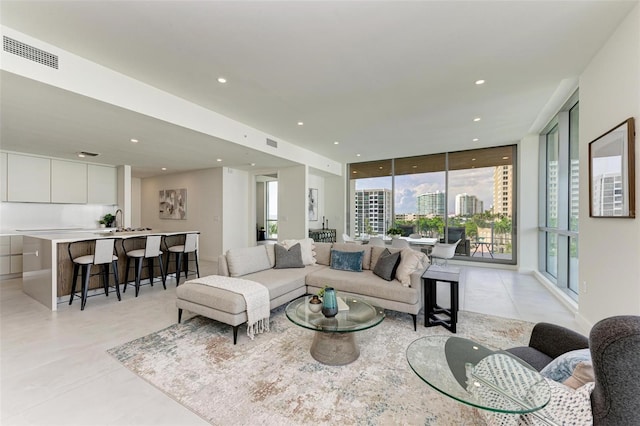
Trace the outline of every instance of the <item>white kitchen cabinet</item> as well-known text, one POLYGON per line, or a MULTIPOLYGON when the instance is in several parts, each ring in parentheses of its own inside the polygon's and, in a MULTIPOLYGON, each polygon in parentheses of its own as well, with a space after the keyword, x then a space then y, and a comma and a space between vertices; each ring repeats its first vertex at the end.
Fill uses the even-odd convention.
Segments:
POLYGON ((88 164, 88 198, 87 202, 90 204, 109 204, 113 205, 117 204, 117 169, 114 167, 88 164))
POLYGON ((88 184, 88 179, 87 164, 83 163, 74 162, 51 159, 51 203, 70 203, 83 204, 87 203, 88 196, 87 192, 88 184))
POLYGON ((0 153, 0 201, 7 201, 7 153, 0 153))
POLYGON ((0 237, 0 275, 22 273, 23 261, 23 237, 18 235, 16 236, 4 236, 0 237))
POLYGON ((14 202, 40 202, 49 203, 51 199, 51 160, 47 158, 29 156, 7 153, 7 201, 14 202))

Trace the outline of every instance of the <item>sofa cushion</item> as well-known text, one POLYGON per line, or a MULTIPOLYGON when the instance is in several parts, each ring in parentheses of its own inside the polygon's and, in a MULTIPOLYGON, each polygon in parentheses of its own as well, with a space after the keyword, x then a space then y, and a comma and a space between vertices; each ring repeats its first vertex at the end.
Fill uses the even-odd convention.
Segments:
POLYGON ((314 242, 314 248, 317 264, 329 266, 330 264, 332 243, 314 242))
POLYGON ((364 256, 364 252, 360 251, 352 252, 342 251, 331 249, 331 268, 339 270, 355 272, 362 272, 362 261, 364 256))
POLYGON ((410 275, 419 268, 423 268, 427 266, 428 260, 424 253, 408 248, 406 248, 401 251, 401 259, 396 272, 396 279, 404 286, 410 286, 410 275))
POLYGON ((280 243, 289 250, 292 247, 296 244, 300 244, 301 248, 302 257, 302 261, 304 265, 312 265, 316 263, 316 260, 314 256, 314 243, 313 239, 309 238, 294 240, 285 240, 280 243))
POLYGON ((380 256, 385 250, 391 253, 392 254, 399 252, 403 251, 402 250, 401 248, 387 247, 381 246, 372 246, 371 249, 371 261, 370 265, 372 270, 376 268, 375 267, 378 261, 380 256))
POLYGON ((345 243, 333 243, 332 249, 345 252, 352 252, 363 251, 364 255, 362 263, 362 269, 366 270, 371 269, 371 246, 367 245, 361 245, 345 243))
POLYGON ((264 246, 256 246, 252 247, 228 249, 226 256, 230 276, 237 277, 251 273, 271 268, 268 256, 264 246))
POLYGON ((314 265, 310 265, 303 268, 277 269, 269 269, 247 275, 242 279, 247 279, 261 283, 269 290, 270 298, 272 300, 300 288, 305 288, 306 284, 306 275, 318 269, 330 269, 325 266, 314 265))
POLYGON ((306 282, 308 286, 320 288, 327 286, 335 288, 338 292, 342 291, 360 295, 366 298, 366 296, 414 305, 420 302, 420 288, 404 287, 397 281, 392 281, 388 282, 377 276, 370 270, 357 273, 347 273, 339 270, 328 268, 323 268, 309 273, 306 278, 306 282))
POLYGON ((288 249, 280 244, 276 244, 274 248, 275 252, 275 264, 274 268, 277 269, 300 268, 304 268, 301 251, 301 247, 298 242, 288 249))
POLYGON ((579 362, 586 361, 591 361, 591 356, 590 349, 586 348, 567 352, 556 358, 546 366, 539 372, 542 376, 561 383, 567 380, 573 373, 579 362))
POLYGON ((396 270, 400 260, 400 251, 392 254, 387 248, 379 257, 373 269, 373 273, 387 281, 391 281, 395 278, 396 270))

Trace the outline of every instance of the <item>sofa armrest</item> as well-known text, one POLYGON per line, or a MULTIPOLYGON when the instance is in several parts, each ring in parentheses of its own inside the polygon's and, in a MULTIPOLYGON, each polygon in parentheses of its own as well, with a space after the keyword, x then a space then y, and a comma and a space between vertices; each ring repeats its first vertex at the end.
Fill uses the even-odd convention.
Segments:
POLYGON ((535 325, 532 331, 529 346, 545 354, 554 359, 567 352, 579 349, 589 348, 589 343, 588 338, 576 332, 561 326, 542 322, 535 325))
POLYGON ((226 257, 224 254, 222 254, 218 256, 218 274, 216 275, 226 276, 230 276, 230 272, 229 271, 227 262, 226 257))
POLYGON ((424 299, 422 292, 423 291, 422 278, 421 278, 423 274, 426 270, 428 266, 427 267, 421 268, 417 270, 410 274, 410 287, 418 290, 419 295, 419 299, 421 307, 422 307, 424 299))

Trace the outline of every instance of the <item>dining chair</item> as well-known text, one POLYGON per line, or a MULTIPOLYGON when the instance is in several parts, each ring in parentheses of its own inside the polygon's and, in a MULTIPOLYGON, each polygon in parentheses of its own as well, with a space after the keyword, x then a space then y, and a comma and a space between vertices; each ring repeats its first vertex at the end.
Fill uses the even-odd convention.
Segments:
POLYGON ((408 241, 404 239, 400 238, 393 238, 391 243, 391 247, 396 248, 406 248, 410 247, 410 245, 408 241))
POLYGON ((368 245, 375 246, 385 246, 385 244, 384 240, 380 237, 370 237, 368 244, 368 245))
POLYGON ((135 296, 138 297, 144 260, 146 259, 147 263, 149 279, 149 284, 153 287, 154 275, 154 259, 157 258, 159 263, 160 275, 164 289, 166 290, 166 281, 162 258, 162 252, 160 249, 162 235, 149 235, 147 236, 126 238, 122 239, 122 247, 127 257, 127 261, 125 271, 125 280, 123 292, 126 292, 128 281, 128 276, 131 258, 135 261, 135 287, 136 289, 135 296), (136 248, 135 246, 138 241, 144 241, 144 248, 136 248))
POLYGON ((436 259, 442 259, 443 261, 442 265, 446 267, 448 260, 453 258, 455 254, 456 246, 460 243, 461 239, 460 239, 454 243, 449 244, 445 243, 436 243, 433 247, 430 254, 430 260, 432 264, 437 265, 436 259))
POLYGON ((115 288, 118 300, 120 301, 121 297, 119 289, 119 282, 117 262, 118 258, 115 252, 115 239, 96 239, 71 242, 68 246, 68 252, 74 266, 69 305, 73 302, 76 291, 76 284, 80 267, 82 269, 81 310, 84 310, 88 296, 89 283, 91 277, 100 273, 105 296, 109 296, 109 288, 115 288), (115 282, 113 286, 109 286, 109 264, 112 268, 115 282), (92 274, 91 269, 93 265, 100 266, 99 272, 92 274), (86 253, 87 245, 93 253, 86 253), (80 254, 81 247, 84 247, 84 254, 80 254))

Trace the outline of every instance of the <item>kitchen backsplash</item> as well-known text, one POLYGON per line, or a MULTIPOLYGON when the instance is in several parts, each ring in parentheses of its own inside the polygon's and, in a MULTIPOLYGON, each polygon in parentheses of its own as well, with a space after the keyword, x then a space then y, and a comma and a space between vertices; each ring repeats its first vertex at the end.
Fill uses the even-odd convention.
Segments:
POLYGON ((98 228, 100 218, 107 213, 115 214, 117 206, 107 205, 65 204, 16 203, 2 202, 0 206, 0 230, 25 230, 59 228, 84 228, 89 229, 98 228))

